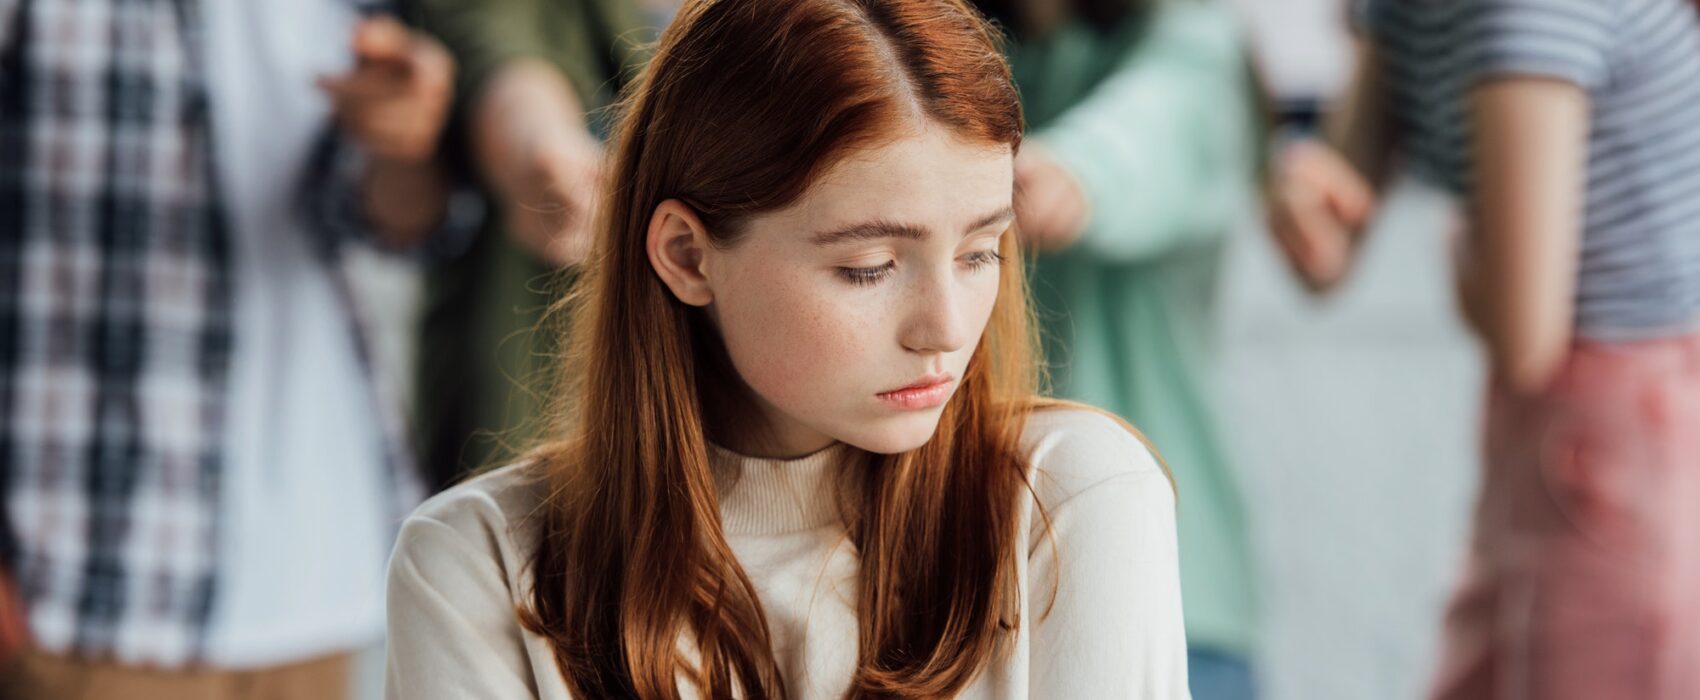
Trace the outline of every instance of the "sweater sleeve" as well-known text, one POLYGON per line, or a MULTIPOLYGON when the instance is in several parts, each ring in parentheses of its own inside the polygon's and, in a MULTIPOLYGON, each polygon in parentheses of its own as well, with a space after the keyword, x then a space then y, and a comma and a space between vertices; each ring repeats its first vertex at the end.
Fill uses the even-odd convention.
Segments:
POLYGON ((1093 461, 1115 469, 1050 509, 1051 538, 1035 542, 1029 566, 1036 593, 1031 613, 1036 619, 1033 640, 1030 696, 1037 698, 1112 697, 1139 700, 1184 700, 1189 697, 1173 491, 1170 480, 1138 438, 1104 420, 1103 428, 1070 438, 1071 445, 1060 447, 1050 460, 1093 461), (1043 595, 1055 583, 1054 601, 1043 595))
POLYGON ((1095 257, 1126 261, 1155 256, 1190 240, 1219 235, 1229 229, 1248 203, 1257 156, 1251 86, 1245 57, 1233 19, 1225 10, 1206 4, 1167 3, 1115 70, 1084 99, 1034 136, 1079 180, 1090 207, 1081 245, 1095 257))
POLYGON ((420 700, 475 698, 528 698, 538 696, 505 575, 494 548, 494 538, 474 538, 436 518, 415 514, 403 524, 389 569, 386 698, 420 700))

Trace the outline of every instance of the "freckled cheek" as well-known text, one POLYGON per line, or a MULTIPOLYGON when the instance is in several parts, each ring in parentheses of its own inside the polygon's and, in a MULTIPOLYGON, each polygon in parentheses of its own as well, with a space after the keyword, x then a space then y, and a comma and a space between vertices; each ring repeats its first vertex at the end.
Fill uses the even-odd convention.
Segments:
POLYGON ((964 366, 982 340, 996 301, 998 286, 995 276, 987 275, 988 279, 976 281, 960 299, 958 308, 973 334, 969 342, 953 353, 964 366))
MULTIPOLYGON (((976 337, 982 337, 996 303, 999 286, 997 276, 990 276, 989 280, 980 282, 980 285, 970 303, 970 316, 979 331, 976 337)), ((971 343, 967 349, 971 352, 976 343, 971 343)))
POLYGON ((865 392, 871 384, 868 369, 879 365, 869 354, 877 328, 875 314, 865 313, 847 303, 856 290, 821 290, 817 284, 768 285, 735 298, 737 309, 727 308, 722 311, 733 360, 745 382, 771 403, 799 408, 835 396, 865 392))

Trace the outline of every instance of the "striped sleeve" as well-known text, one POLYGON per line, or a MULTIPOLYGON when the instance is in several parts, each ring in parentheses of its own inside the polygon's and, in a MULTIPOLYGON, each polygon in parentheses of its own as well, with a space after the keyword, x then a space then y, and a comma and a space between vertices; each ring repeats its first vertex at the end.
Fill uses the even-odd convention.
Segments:
POLYGON ((1548 77, 1569 82, 1591 91, 1605 86, 1610 78, 1612 48, 1617 31, 1615 3, 1598 0, 1480 0, 1481 5, 1473 35, 1479 43, 1482 79, 1516 76, 1548 77))

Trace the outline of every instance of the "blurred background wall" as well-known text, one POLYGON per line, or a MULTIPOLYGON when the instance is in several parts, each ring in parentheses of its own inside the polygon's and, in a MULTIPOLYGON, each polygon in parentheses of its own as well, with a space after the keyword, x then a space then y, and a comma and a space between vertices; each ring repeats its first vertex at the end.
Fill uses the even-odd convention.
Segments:
POLYGON ((1474 486, 1480 359, 1452 312, 1441 203, 1434 194, 1415 187, 1399 187, 1365 251, 1364 266, 1336 297, 1318 303, 1302 294, 1282 268, 1261 229, 1249 223, 1232 247, 1225 290, 1223 401, 1251 512, 1264 598, 1263 683, 1272 700, 1418 699, 1433 667, 1441 615, 1459 566, 1474 486))

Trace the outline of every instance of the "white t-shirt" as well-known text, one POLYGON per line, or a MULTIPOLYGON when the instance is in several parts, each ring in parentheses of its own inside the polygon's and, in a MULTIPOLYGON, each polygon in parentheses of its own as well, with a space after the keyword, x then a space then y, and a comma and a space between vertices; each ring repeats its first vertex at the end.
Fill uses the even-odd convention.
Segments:
MULTIPOLYGON (((1171 700, 1189 698, 1172 484, 1144 445, 1110 417, 1085 409, 1041 410, 1030 419, 1023 438, 1035 470, 1030 480, 1052 521, 1053 549, 1029 498, 1022 509, 1021 565, 1022 621, 1011 655, 994 661, 959 698, 1171 700), (1042 615, 1054 579, 1059 586, 1049 615, 1042 615)), ((517 698, 568 698, 548 642, 517 625, 515 604, 530 604, 530 560, 536 541, 534 514, 541 499, 540 483, 521 465, 496 471, 451 489, 425 503, 404 524, 390 568, 387 697, 396 699, 517 698)), ((838 516, 835 469, 849 448, 840 445, 795 461, 760 460, 715 450, 712 460, 721 489, 721 516, 730 546, 757 589, 772 637, 774 655, 793 699, 841 698, 848 686, 857 656, 856 580, 859 564, 838 516)))
POLYGON ((315 86, 315 77, 348 69, 349 40, 357 16, 346 0, 220 0, 203 4, 218 181, 233 229, 235 342, 231 367, 216 588, 208 647, 210 662, 227 668, 273 665, 378 643, 383 629, 383 574, 390 531, 380 434, 349 328, 348 311, 336 295, 330 272, 309 251, 307 224, 296 197, 313 142, 331 121, 328 102, 315 86))

